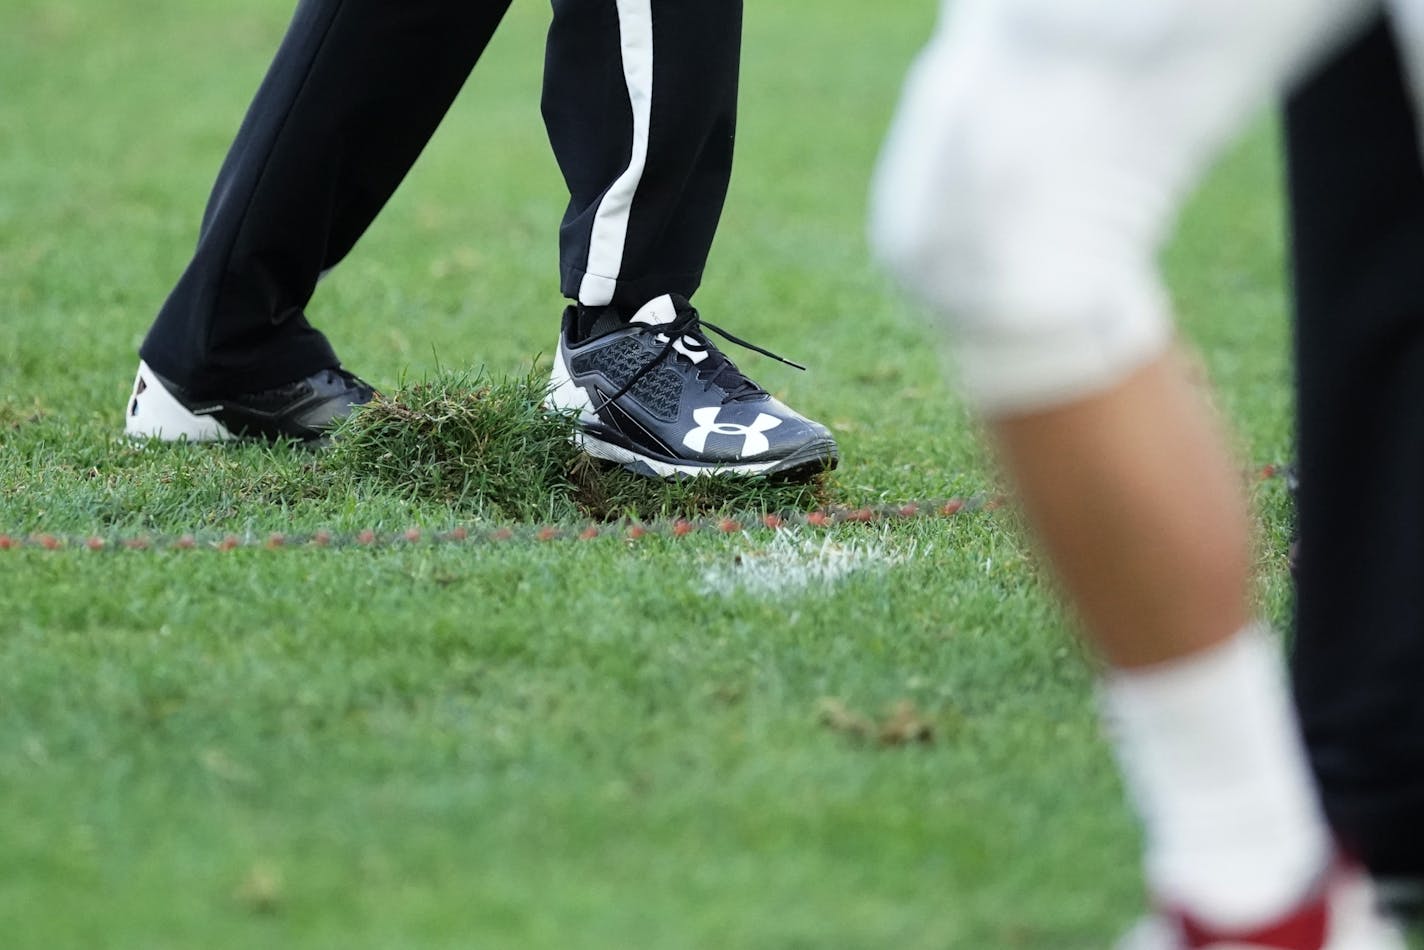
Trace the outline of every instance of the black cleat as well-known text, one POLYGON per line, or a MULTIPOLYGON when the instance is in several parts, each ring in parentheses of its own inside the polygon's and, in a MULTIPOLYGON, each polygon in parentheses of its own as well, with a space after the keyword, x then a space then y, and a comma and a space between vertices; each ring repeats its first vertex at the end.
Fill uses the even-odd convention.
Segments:
POLYGON ((299 440, 305 442, 318 442, 355 407, 370 402, 377 393, 369 384, 339 367, 326 369, 286 385, 259 392, 209 399, 196 399, 140 361, 132 395, 127 406, 125 430, 130 438, 170 441, 223 441, 236 438, 254 438, 275 441, 299 440))
POLYGON ((708 475, 760 475, 786 480, 804 480, 835 467, 838 458, 836 442, 826 427, 793 411, 744 375, 705 335, 705 329, 792 366, 797 366, 706 323, 683 297, 667 294, 648 303, 626 323, 611 310, 572 306, 566 311, 547 402, 551 408, 578 413, 578 443, 591 456, 609 460, 637 473, 663 478, 708 475))

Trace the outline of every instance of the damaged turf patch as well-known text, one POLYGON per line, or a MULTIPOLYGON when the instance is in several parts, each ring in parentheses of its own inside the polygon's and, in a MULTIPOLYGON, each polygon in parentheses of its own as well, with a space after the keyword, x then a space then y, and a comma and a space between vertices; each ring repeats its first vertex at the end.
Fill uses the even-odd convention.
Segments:
POLYGON ((491 380, 482 375, 451 373, 392 391, 352 414, 335 435, 334 448, 325 462, 331 469, 381 481, 386 488, 408 498, 436 499, 462 509, 502 519, 555 521, 585 519, 696 517, 715 512, 748 511, 776 512, 806 510, 829 503, 824 477, 805 484, 788 484, 750 477, 707 477, 665 481, 646 478, 587 457, 572 444, 575 426, 572 414, 550 412, 543 405, 548 375, 536 370, 522 377, 491 380))
POLYGON ((504 518, 548 518, 551 504, 571 494, 570 477, 579 455, 569 441, 573 423, 569 417, 545 412, 540 404, 545 385, 532 376, 496 383, 453 373, 396 390, 359 409, 336 433, 328 464, 380 482, 397 493, 410 498, 432 498, 465 507, 477 507, 504 518))
POLYGON ((24 405, 0 399, 0 430, 17 430, 23 427, 37 423, 46 418, 47 412, 37 400, 28 405, 24 405))
POLYGON ((860 742, 891 746, 933 743, 935 736, 934 723, 910 700, 901 700, 891 707, 877 720, 857 712, 838 699, 824 698, 818 705, 818 721, 827 729, 860 742))

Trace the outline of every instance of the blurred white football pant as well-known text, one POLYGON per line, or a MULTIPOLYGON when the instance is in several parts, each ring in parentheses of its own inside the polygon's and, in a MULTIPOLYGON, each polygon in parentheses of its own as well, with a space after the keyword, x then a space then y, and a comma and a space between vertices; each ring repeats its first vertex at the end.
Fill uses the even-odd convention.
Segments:
MULTIPOLYGON (((914 67, 875 178, 871 234, 877 252, 906 285, 942 314, 951 333, 953 354, 966 395, 991 416, 1042 410, 1107 390, 1167 350, 1174 330, 1154 257, 1186 193, 1240 124, 1318 55, 1346 39, 1379 3, 1360 0, 948 0, 936 34, 914 67)), ((1424 0, 1387 2, 1416 76, 1423 74, 1424 0)))

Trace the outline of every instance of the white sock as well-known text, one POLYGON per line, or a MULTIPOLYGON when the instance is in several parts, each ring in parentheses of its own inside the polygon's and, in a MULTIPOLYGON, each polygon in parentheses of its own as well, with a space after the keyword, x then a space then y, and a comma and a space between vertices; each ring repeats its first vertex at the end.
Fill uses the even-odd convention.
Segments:
POLYGON ((1266 923, 1289 911, 1321 876, 1333 848, 1307 766, 1277 645, 1265 629, 1252 625, 1217 647, 1154 667, 1110 672, 1102 686, 1106 722, 1129 790, 1143 820, 1147 836, 1146 871, 1156 900, 1185 909, 1215 927, 1245 927, 1266 923))

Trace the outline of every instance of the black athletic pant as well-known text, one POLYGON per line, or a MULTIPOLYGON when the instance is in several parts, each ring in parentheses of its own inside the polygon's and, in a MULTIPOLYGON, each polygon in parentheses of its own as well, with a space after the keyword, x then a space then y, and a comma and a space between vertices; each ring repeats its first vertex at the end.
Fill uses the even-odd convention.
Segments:
POLYGON ((1293 671, 1305 734, 1331 821, 1347 846, 1359 852, 1375 872, 1390 876, 1424 876, 1424 185, 1413 112, 1389 28, 1380 24, 1319 71, 1288 103, 1287 124, 1297 330, 1301 542, 1293 671))
MULTIPOLYGON (((260 390, 299 378, 339 362, 328 342, 304 314, 320 275, 344 258, 397 187, 448 109, 508 7, 509 0, 303 0, 222 167, 206 211, 197 251, 147 336, 140 353, 157 371, 199 396, 260 390)), ((547 47, 543 110, 551 142, 571 195, 560 233, 561 288, 568 297, 632 309, 665 292, 691 296, 698 286, 725 197, 732 162, 741 26, 741 0, 555 0, 547 47)), ((497 241, 500 225, 492 221, 489 240, 497 241)))

